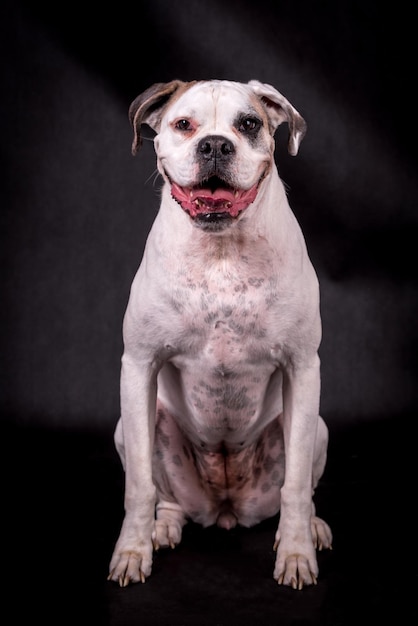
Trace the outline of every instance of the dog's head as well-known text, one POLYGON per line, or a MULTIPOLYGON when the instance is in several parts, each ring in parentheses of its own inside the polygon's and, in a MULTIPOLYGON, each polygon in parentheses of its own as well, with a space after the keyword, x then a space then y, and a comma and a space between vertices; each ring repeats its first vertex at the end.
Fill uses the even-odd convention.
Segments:
POLYGON ((163 178, 171 187, 171 194, 197 225, 208 230, 219 231, 233 223, 256 198, 261 184, 271 170, 274 160, 274 133, 279 125, 286 121, 289 126, 288 150, 291 155, 296 155, 301 141, 306 131, 306 123, 293 106, 272 86, 253 80, 246 84, 222 80, 186 82, 175 80, 168 83, 156 83, 137 97, 130 106, 129 113, 134 132, 132 151, 135 155, 141 144, 141 124, 148 124, 157 134, 154 141, 157 157, 158 169, 163 178))

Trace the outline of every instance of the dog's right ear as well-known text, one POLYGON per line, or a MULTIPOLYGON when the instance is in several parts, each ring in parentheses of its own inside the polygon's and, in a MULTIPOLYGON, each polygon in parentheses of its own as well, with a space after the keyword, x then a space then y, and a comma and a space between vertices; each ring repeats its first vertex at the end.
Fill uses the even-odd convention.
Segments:
POLYGON ((140 130, 142 124, 148 124, 154 131, 159 132, 162 116, 166 106, 176 92, 181 91, 191 84, 178 80, 174 80, 167 83, 156 83, 137 96, 137 97, 131 104, 129 110, 129 118, 134 130, 134 137, 132 145, 132 154, 135 156, 140 147, 142 142, 140 130))

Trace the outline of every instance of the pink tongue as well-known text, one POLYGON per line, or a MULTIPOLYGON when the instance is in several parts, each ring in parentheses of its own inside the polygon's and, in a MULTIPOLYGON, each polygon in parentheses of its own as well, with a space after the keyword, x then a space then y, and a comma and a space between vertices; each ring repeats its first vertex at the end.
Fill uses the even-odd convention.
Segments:
POLYGON ((206 199, 215 201, 222 200, 232 202, 235 200, 234 194, 231 190, 225 189, 218 189, 213 192, 208 189, 199 189, 197 190, 192 190, 191 197, 192 201, 198 198, 204 201, 206 199))
POLYGON ((255 184, 250 190, 234 192, 228 189, 219 189, 212 191, 209 189, 201 188, 197 189, 183 188, 174 183, 171 188, 171 192, 174 199, 179 202, 183 209, 189 212, 192 218, 199 214, 204 214, 212 212, 226 212, 235 217, 252 202, 253 202, 257 194, 257 187, 255 184))

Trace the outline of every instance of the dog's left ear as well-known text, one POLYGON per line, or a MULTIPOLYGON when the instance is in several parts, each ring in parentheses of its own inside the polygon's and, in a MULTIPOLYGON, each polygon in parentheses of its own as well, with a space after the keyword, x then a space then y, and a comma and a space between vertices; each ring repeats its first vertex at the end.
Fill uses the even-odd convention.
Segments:
POLYGON ((304 119, 283 95, 272 86, 252 79, 248 84, 260 99, 268 115, 273 134, 279 125, 283 122, 287 121, 289 128, 289 132, 288 151, 290 155, 296 156, 298 152, 299 146, 307 130, 307 125, 304 119))
POLYGON ((129 118, 133 127, 134 133, 134 137, 132 145, 132 154, 135 156, 142 143, 140 130, 142 124, 148 124, 154 131, 159 132, 162 116, 166 106, 175 93, 183 91, 192 84, 179 80, 173 80, 166 83, 156 83, 137 96, 135 100, 131 103, 129 110, 129 118))

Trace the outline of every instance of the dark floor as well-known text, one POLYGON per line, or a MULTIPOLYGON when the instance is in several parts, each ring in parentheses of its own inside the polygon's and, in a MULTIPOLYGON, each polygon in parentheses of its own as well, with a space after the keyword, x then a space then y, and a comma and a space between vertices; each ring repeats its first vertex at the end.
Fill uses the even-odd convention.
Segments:
POLYGON ((416 491, 411 494, 412 476, 415 471, 412 454, 412 417, 390 421, 376 420, 358 426, 331 428, 328 465, 316 495, 317 512, 333 527, 334 550, 319 553, 320 574, 317 586, 298 591, 278 586, 273 579, 274 553, 272 549, 277 519, 271 519, 252 529, 221 530, 216 528, 204 529, 192 524, 186 526, 182 543, 174 550, 161 551, 155 557, 152 576, 146 582, 123 589, 106 580, 108 564, 118 534, 123 512, 123 475, 110 432, 79 433, 20 427, 3 440, 3 458, 7 459, 6 475, 13 506, 12 528, 5 536, 6 559, 3 588, 3 612, 11 616, 3 624, 90 624, 96 626, 330 626, 395 624, 401 626, 414 622, 417 616, 417 595, 416 540, 412 533, 416 491))

